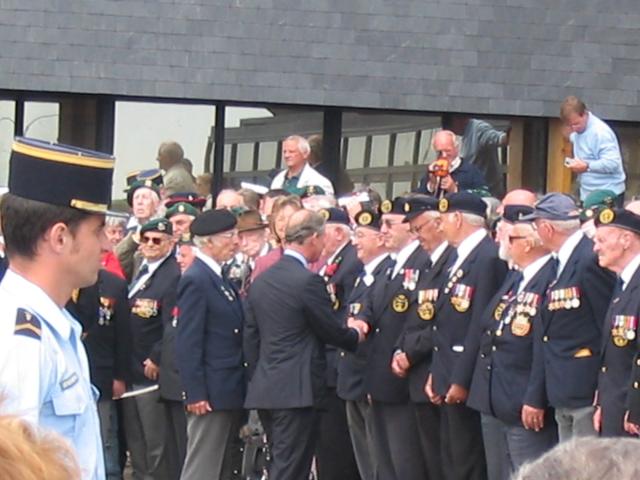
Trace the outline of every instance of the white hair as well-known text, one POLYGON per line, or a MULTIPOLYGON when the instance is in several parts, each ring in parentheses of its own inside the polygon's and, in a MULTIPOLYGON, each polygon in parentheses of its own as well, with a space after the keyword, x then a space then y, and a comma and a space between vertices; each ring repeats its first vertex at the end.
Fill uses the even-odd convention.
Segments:
POLYGON ((480 227, 486 227, 486 223, 484 218, 481 216, 474 214, 463 212, 461 212, 461 216, 464 222, 470 225, 480 227))
POLYGON ((306 156, 310 154, 311 150, 310 144, 307 139, 301 136, 297 135, 291 135, 284 140, 284 142, 293 141, 297 142, 298 149, 302 155, 306 156))
POLYGON ((210 236, 193 236, 192 240, 193 240, 194 245, 198 248, 202 248, 204 246, 209 242, 210 236))
POLYGON ((558 231, 566 234, 570 234, 576 231, 580 228, 580 223, 579 219, 574 219, 570 220, 545 220, 552 225, 554 229, 558 231))

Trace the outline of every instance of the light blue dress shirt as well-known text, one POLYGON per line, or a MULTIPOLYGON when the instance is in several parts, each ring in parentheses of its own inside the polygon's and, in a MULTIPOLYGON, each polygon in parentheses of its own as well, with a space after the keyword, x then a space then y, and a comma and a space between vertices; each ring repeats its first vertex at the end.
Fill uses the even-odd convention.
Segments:
POLYGON ((608 189, 619 195, 625 191, 625 175, 619 145, 615 134, 607 124, 592 113, 588 112, 589 117, 584 132, 571 134, 570 139, 573 143, 574 157, 584 161, 588 164, 589 170, 579 175, 580 189, 580 197, 583 201, 590 193, 597 190, 608 189))
POLYGON ((66 310, 61 308, 40 288, 9 269, 0 284, 0 389, 6 397, 0 407, 3 413, 19 416, 41 428, 53 430, 67 439, 75 450, 82 472, 82 479, 101 480, 105 478, 104 461, 96 401, 98 392, 90 383, 87 355, 80 339, 82 327, 66 310), (21 318, 18 324, 25 328, 16 329, 16 320, 21 318))

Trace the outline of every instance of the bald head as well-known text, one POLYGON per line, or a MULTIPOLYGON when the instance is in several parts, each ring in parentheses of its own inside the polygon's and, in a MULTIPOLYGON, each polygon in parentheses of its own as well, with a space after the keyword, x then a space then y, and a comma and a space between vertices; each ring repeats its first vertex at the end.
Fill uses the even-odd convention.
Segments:
POLYGON ((497 211, 498 214, 502 215, 505 206, 510 205, 521 205, 534 206, 537 199, 535 193, 525 189, 516 189, 507 193, 504 197, 497 211))
POLYGON ((626 205, 625 209, 634 213, 635 214, 640 215, 640 200, 636 200, 632 201, 626 205))

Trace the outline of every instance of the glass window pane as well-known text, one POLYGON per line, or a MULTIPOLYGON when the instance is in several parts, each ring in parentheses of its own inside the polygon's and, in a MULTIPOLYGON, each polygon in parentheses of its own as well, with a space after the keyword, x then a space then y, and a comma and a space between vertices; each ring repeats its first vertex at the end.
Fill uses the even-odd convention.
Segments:
POLYGON ((9 159, 13 141, 15 128, 14 124, 15 108, 15 101, 0 101, 0 187, 7 186, 8 177, 9 159))
POLYGON ((24 103, 24 111, 23 136, 48 141, 57 141, 59 130, 59 104, 54 102, 37 102, 29 101, 24 103))

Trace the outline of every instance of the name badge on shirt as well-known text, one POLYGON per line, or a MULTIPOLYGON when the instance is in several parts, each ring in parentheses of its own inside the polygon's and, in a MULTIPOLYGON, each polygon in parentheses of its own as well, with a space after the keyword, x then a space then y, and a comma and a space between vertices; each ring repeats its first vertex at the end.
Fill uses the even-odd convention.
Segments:
POLYGON ((78 374, 74 372, 70 375, 60 381, 60 387, 63 391, 68 389, 72 387, 79 382, 79 378, 78 374))

